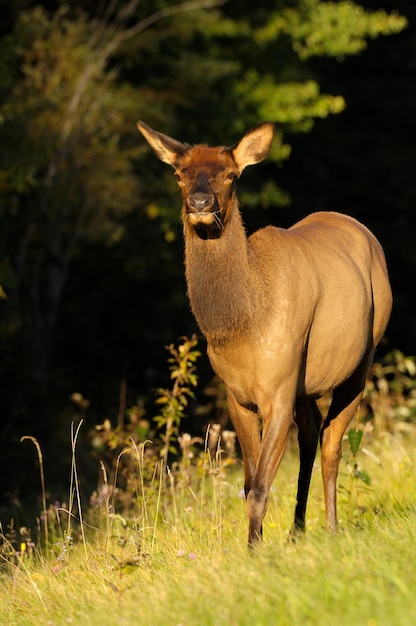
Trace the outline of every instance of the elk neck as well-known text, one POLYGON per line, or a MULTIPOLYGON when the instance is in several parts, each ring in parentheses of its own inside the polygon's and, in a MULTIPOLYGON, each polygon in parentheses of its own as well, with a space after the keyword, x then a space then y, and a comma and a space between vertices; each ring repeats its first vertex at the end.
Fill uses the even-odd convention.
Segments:
POLYGON ((267 310, 267 290, 258 257, 251 250, 238 206, 238 201, 234 197, 232 209, 220 237, 213 239, 201 239, 188 221, 184 220, 185 254, 185 271, 189 298, 192 310, 200 329, 210 343, 221 344, 249 332, 254 323, 257 327, 260 321, 259 316, 264 315, 267 310))

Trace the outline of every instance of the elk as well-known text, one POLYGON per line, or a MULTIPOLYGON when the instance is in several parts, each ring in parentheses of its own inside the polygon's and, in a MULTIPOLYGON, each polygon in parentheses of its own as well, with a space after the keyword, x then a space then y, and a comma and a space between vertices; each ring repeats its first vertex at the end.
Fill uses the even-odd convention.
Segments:
POLYGON ((259 544, 271 486, 281 462, 293 421, 297 424, 300 460, 296 505, 292 533, 304 532, 306 507, 313 464, 319 439, 321 446, 321 463, 327 528, 331 533, 337 529, 336 485, 344 433, 359 405, 376 346, 382 337, 390 317, 392 298, 385 258, 381 245, 366 227, 351 217, 335 212, 315 212, 288 229, 266 226, 247 237, 236 194, 236 181, 247 166, 259 163, 267 156, 273 140, 274 126, 267 122, 248 132, 232 148, 185 144, 154 130, 141 121, 137 127, 160 159, 173 167, 183 197, 182 214, 185 249, 185 271, 190 305, 199 327, 206 338, 208 355, 213 369, 225 385, 230 417, 241 447, 245 478, 245 491, 249 524, 248 543, 251 548, 259 544), (326 418, 322 416, 315 400, 330 392, 332 399, 326 418))

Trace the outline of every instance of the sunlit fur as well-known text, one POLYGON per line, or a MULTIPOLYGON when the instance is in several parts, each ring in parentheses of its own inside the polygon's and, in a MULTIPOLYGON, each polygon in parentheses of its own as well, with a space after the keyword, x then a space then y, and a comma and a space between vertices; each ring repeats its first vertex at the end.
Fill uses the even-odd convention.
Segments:
POLYGON ((155 131, 140 121, 139 129, 160 158, 174 167, 183 200, 182 210, 185 244, 185 272, 192 311, 208 342, 208 354, 214 370, 225 384, 230 414, 243 454, 249 526, 249 546, 255 545, 262 536, 262 522, 267 509, 269 491, 281 461, 293 420, 297 422, 300 451, 300 466, 293 532, 305 530, 305 513, 312 468, 320 436, 327 529, 336 531, 336 484, 343 435, 358 407, 364 389, 367 372, 389 319, 392 301, 386 264, 381 246, 367 228, 350 217, 331 212, 311 214, 288 230, 269 226, 247 237, 237 201, 235 182, 246 166, 260 162, 269 152, 273 135, 272 125, 266 123, 249 132, 232 148, 200 146, 192 147, 155 131), (323 421, 315 400, 327 392, 333 392, 329 413, 323 421), (258 424, 259 417, 263 423, 261 437, 258 424))

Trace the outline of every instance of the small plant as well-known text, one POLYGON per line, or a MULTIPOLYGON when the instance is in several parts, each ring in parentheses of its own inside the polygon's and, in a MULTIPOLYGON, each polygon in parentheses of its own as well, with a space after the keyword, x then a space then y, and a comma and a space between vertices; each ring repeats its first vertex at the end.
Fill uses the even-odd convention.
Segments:
POLYGON ((344 456, 346 471, 346 475, 349 479, 347 484, 340 483, 339 487, 341 494, 342 492, 346 495, 346 499, 348 506, 348 516, 349 520, 359 524, 358 518, 366 511, 366 507, 362 503, 362 496, 371 490, 371 477, 368 471, 363 468, 359 460, 359 454, 365 453, 365 449, 361 447, 364 431, 359 427, 357 418, 355 428, 350 429, 347 434, 347 438, 349 446, 349 453, 344 456))
POLYGON ((374 363, 371 369, 360 411, 360 420, 365 421, 373 421, 374 427, 378 432, 388 432, 393 433, 398 431, 405 432, 414 431, 416 424, 416 357, 406 356, 397 349, 388 354, 381 360, 374 363))
POLYGON ((0 573, 5 568, 25 562, 33 562, 36 551, 36 547, 31 538, 31 532, 29 528, 21 527, 17 530, 14 528, 13 519, 4 534, 0 525, 0 573))
POLYGON ((170 344, 167 348, 171 356, 168 360, 171 378, 174 382, 171 389, 163 388, 158 389, 158 395, 157 404, 162 406, 161 413, 154 418, 159 430, 163 430, 162 437, 162 445, 160 449, 160 456, 163 460, 165 468, 167 466, 169 453, 177 453, 176 443, 179 435, 179 429, 190 399, 194 399, 193 387, 197 386, 197 379, 195 363, 201 353, 196 349, 197 339, 194 334, 190 339, 184 338, 177 346, 170 344))
POLYGON ((347 464, 351 469, 351 474, 355 482, 356 481, 362 481, 366 485, 371 485, 371 478, 368 472, 362 469, 358 461, 357 456, 360 449, 361 442, 364 434, 362 429, 350 429, 348 432, 348 439, 351 455, 349 459, 347 459, 347 464))
POLYGON ((144 501, 143 491, 146 484, 146 500, 155 495, 155 474, 164 474, 164 487, 166 487, 166 473, 170 455, 178 456, 182 453, 182 462, 174 465, 184 470, 191 459, 191 447, 200 440, 194 437, 190 443, 184 434, 181 439, 180 427, 190 401, 194 397, 193 388, 198 384, 195 363, 200 354, 197 348, 197 339, 195 335, 190 338, 184 337, 176 344, 171 344, 165 348, 169 351, 168 365, 173 383, 172 388, 160 388, 156 390, 157 396, 156 403, 160 408, 160 412, 152 419, 146 419, 144 407, 138 405, 126 410, 124 406, 119 411, 117 426, 113 427, 109 419, 96 427, 92 436, 92 444, 104 469, 106 477, 105 484, 99 486, 92 499, 96 508, 102 508, 103 494, 112 489, 111 506, 112 513, 120 513, 128 517, 131 506, 144 501))
POLYGON ((365 393, 356 420, 355 428, 351 429, 347 434, 349 453, 344 456, 346 471, 350 481, 346 484, 340 484, 340 491, 346 495, 350 513, 350 517, 356 518, 365 511, 366 507, 361 504, 362 496, 371 492, 371 476, 362 466, 359 458, 361 454, 365 454, 380 465, 380 461, 377 456, 362 446, 364 433, 377 435, 389 433, 395 435, 402 434, 406 435, 416 433, 416 359, 395 350, 388 354, 382 359, 374 363, 370 371, 365 393))

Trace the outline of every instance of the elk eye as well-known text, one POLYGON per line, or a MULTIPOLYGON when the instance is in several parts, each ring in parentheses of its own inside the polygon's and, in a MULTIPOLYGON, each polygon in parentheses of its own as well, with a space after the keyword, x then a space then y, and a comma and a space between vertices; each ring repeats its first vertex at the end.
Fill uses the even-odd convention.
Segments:
POLYGON ((182 179, 182 178, 179 173, 175 172, 174 175, 174 176, 179 183, 182 179))
POLYGON ((234 181, 236 178, 236 174, 233 172, 229 172, 226 177, 227 181, 228 180, 234 181))

